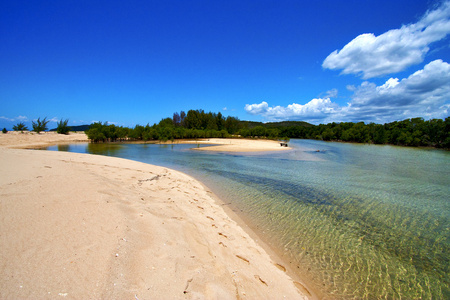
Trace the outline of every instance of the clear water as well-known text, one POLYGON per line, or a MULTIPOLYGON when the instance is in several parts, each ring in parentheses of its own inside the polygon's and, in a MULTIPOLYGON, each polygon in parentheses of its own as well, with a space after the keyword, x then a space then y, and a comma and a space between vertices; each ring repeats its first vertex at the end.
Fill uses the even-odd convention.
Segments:
POLYGON ((322 298, 327 299, 450 299, 449 261, 450 249, 450 152, 443 151, 368 145, 349 144, 304 140, 291 140, 290 144, 295 150, 260 155, 212 153, 189 150, 196 145, 85 144, 51 147, 47 149, 116 156, 177 169, 192 175, 204 182, 246 216, 284 257, 322 298))

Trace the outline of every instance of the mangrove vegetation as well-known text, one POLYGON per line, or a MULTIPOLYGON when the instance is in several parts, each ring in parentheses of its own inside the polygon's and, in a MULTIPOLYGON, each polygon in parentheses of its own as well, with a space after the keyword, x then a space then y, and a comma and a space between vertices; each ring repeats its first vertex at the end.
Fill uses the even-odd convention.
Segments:
POLYGON ((440 119, 425 120, 421 118, 415 118, 383 124, 367 123, 362 122, 356 123, 346 122, 315 125, 304 122, 291 121, 266 123, 243 121, 231 116, 225 117, 220 113, 206 112, 202 110, 189 110, 187 114, 183 111, 174 113, 172 117, 163 119, 157 124, 137 125, 133 128, 119 126, 105 122, 92 123, 85 132, 92 142, 141 141, 164 141, 181 139, 219 138, 234 137, 279 139, 285 139, 292 138, 379 144, 387 144, 409 146, 421 146, 443 148, 450 148, 450 116, 444 120, 440 119))

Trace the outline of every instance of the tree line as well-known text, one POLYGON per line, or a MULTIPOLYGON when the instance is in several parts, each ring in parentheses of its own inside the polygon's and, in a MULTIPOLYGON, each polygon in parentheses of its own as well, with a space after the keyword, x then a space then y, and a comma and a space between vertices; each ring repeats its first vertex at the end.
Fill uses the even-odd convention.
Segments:
MULTIPOLYGON (((288 139, 292 138, 363 143, 402 145, 403 146, 423 146, 450 149, 450 118, 425 120, 421 118, 415 118, 383 124, 357 122, 359 123, 346 122, 315 125, 299 121, 288 121, 267 123, 247 121, 241 121, 237 118, 231 116, 225 117, 220 113, 205 112, 204 110, 189 110, 187 114, 183 111, 174 113, 172 117, 163 119, 157 124, 144 126, 140 125, 131 128, 98 122, 90 125, 76 126, 76 128, 89 128, 85 131, 92 142, 108 142, 132 140, 153 141, 157 140, 162 141, 183 139, 242 137, 249 138, 288 139)), ((49 120, 40 118, 32 122, 33 131, 37 133, 48 130, 49 120)), ((72 129, 68 124, 68 119, 57 122, 56 131, 61 134, 68 134, 72 129)), ((22 122, 12 127, 16 131, 28 131, 27 126, 22 122)), ((8 132, 4 128, 3 133, 8 132)))
POLYGON ((202 110, 189 110, 187 114, 183 111, 174 113, 172 117, 163 119, 157 124, 144 126, 140 125, 131 128, 100 122, 91 124, 86 133, 91 141, 96 142, 135 140, 149 141, 156 140, 163 141, 181 139, 240 137, 251 138, 286 139, 292 138, 326 140, 324 141, 340 141, 361 143, 388 144, 410 146, 427 146, 443 148, 450 148, 450 118, 443 119, 434 119, 426 121, 422 118, 415 118, 383 124, 370 123, 366 124, 362 122, 356 123, 349 122, 314 125, 304 122, 291 121, 268 123, 241 121, 235 117, 225 117, 220 113, 206 112, 202 110))
MULTIPOLYGON (((432 119, 426 121, 422 118, 415 118, 383 124, 368 123, 360 122, 356 123, 348 122, 313 125, 306 122, 296 121, 288 121, 267 123, 247 121, 241 121, 235 117, 225 117, 220 113, 206 112, 202 110, 190 110, 187 114, 183 111, 174 113, 172 117, 163 119, 157 124, 144 126, 140 125, 131 128, 98 122, 90 125, 76 126, 72 128, 68 125, 68 119, 59 121, 54 130, 61 134, 67 134, 75 128, 89 128, 85 131, 90 140, 94 142, 137 140, 149 141, 154 140, 166 141, 180 139, 215 138, 235 137, 281 139, 299 138, 304 139, 314 139, 328 141, 338 141, 362 143, 387 144, 410 146, 424 146, 450 149, 450 116, 445 119, 432 119)), ((49 121, 45 117, 42 121, 39 117, 37 120, 32 122, 33 131, 37 133, 48 130, 47 125, 49 121)), ((28 131, 27 126, 22 122, 12 127, 16 131, 28 131)), ((8 132, 4 128, 3 133, 8 132)))
POLYGON ((378 124, 372 123, 366 124, 363 122, 353 123, 349 122, 322 124, 316 126, 312 125, 308 126, 295 126, 275 127, 281 136, 287 136, 291 138, 314 139, 328 141, 338 141, 362 143, 385 144, 408 146, 421 146, 443 148, 450 148, 450 116, 444 120, 440 119, 434 119, 425 121, 423 118, 415 118, 383 124, 378 124))
POLYGON ((111 124, 99 122, 91 124, 89 129, 85 131, 91 141, 96 142, 135 140, 151 141, 156 140, 163 141, 179 139, 218 138, 225 138, 238 133, 242 123, 237 118, 229 116, 225 118, 221 113, 206 112, 202 110, 189 110, 187 114, 183 111, 174 113, 172 118, 166 118, 161 120, 158 124, 142 126, 143 125, 137 125, 133 128, 124 127, 111 124))

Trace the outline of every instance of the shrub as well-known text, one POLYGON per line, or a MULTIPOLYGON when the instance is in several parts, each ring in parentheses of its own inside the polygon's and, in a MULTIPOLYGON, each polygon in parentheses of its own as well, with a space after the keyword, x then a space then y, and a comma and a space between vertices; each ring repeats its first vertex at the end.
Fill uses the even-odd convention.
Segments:
POLYGON ((64 120, 64 122, 61 118, 61 121, 57 123, 57 130, 56 130, 58 134, 68 134, 70 130, 70 127, 68 125, 68 119, 64 120))
POLYGON ((100 128, 92 128, 85 132, 90 140, 94 142, 104 142, 106 139, 106 137, 103 132, 100 132, 102 131, 98 129, 100 128))
POLYGON ((23 131, 27 131, 28 129, 26 125, 22 122, 19 123, 13 126, 13 130, 16 131, 21 131, 23 134, 23 131))
POLYGON ((9 131, 6 130, 6 128, 3 128, 2 132, 5 134, 9 131))
POLYGON ((39 117, 36 122, 32 121, 33 132, 34 131, 40 133, 42 131, 46 131, 48 129, 47 126, 47 125, 49 121, 45 118, 41 121, 39 117))

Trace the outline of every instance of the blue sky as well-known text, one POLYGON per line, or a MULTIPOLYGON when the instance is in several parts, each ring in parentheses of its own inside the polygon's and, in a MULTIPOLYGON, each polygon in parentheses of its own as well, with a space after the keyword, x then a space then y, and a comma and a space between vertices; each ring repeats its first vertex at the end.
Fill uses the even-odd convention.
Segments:
POLYGON ((450 115, 450 1, 396 0, 297 1, 291 0, 218 1, 212 0, 123 1, 69 0, 42 1, 0 0, 0 127, 10 129, 21 120, 28 125, 38 117, 51 119, 50 128, 56 126, 55 120, 68 119, 70 125, 89 124, 94 121, 105 121, 126 126, 154 124, 180 110, 201 109, 237 117, 242 120, 262 121, 301 120, 316 124, 333 122, 358 121, 382 123, 414 117, 444 118, 450 115))

